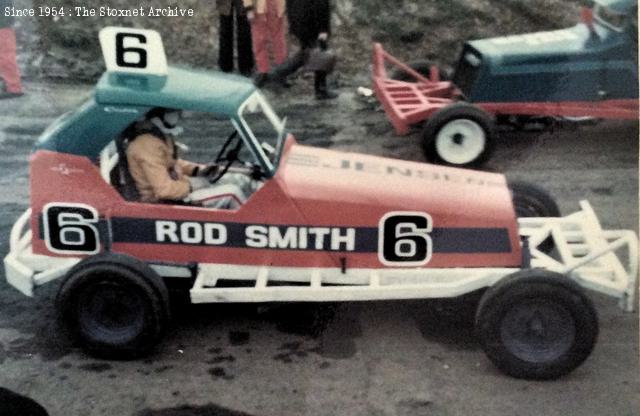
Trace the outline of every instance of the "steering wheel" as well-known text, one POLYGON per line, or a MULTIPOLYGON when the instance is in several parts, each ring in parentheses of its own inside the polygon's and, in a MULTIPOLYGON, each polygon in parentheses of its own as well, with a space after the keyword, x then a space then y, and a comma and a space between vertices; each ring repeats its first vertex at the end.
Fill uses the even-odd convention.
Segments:
POLYGON ((238 134, 237 130, 234 130, 228 137, 221 148, 216 157, 215 162, 216 163, 220 162, 224 160, 228 160, 228 156, 234 156, 232 155, 228 155, 228 151, 226 155, 225 152, 234 139, 238 136, 238 134))
POLYGON ((225 175, 232 164, 236 161, 241 161, 238 156, 243 143, 243 142, 239 137, 235 146, 231 147, 230 146, 234 139, 239 136, 237 130, 232 132, 226 140, 221 149, 216 157, 215 162, 217 165, 221 162, 226 162, 223 168, 218 170, 218 172, 208 180, 211 184, 215 183, 221 179, 225 175))

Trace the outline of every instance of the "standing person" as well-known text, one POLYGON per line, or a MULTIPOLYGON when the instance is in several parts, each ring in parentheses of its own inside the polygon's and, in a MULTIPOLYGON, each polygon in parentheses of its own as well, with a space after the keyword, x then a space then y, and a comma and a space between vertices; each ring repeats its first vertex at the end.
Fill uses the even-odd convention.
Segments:
POLYGON ((235 16, 235 27, 238 71, 245 76, 250 77, 253 70, 254 64, 251 35, 251 29, 241 0, 217 0, 217 6, 219 14, 219 54, 218 65, 223 72, 232 72, 234 68, 234 14, 235 16))
POLYGON ((0 77, 4 83, 4 91, 0 90, 0 98, 8 98, 22 95, 22 87, 20 79, 20 75, 16 60, 16 36, 13 27, 13 18, 4 14, 5 9, 13 6, 13 0, 0 0, 0 77))
POLYGON ((251 23, 251 28, 253 44, 253 48, 257 69, 257 73, 254 81, 258 87, 263 86, 268 79, 268 74, 270 69, 270 65, 268 51, 268 45, 270 42, 274 59, 274 65, 280 65, 287 59, 287 53, 285 35, 285 0, 243 0, 247 15, 247 17, 251 23))
MULTIPOLYGON (((290 33, 296 37, 300 43, 301 50, 295 54, 283 65, 274 71, 273 77, 283 82, 287 76, 293 73, 306 63, 313 48, 317 46, 326 49, 330 32, 330 23, 331 17, 329 0, 287 0, 287 12, 289 23, 290 33)), ((337 94, 329 90, 327 84, 327 71, 315 71, 314 84, 315 95, 317 99, 331 99, 336 98, 337 94)))

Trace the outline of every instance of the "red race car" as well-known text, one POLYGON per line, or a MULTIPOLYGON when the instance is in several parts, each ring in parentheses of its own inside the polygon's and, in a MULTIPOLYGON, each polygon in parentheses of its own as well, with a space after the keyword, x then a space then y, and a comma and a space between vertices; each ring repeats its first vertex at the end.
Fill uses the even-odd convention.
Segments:
POLYGON ((572 370, 588 357, 596 341, 598 324, 595 311, 582 286, 619 298, 623 309, 633 309, 637 274, 637 239, 633 231, 604 231, 587 202, 574 214, 561 218, 553 200, 537 187, 520 183, 508 184, 503 175, 306 147, 297 143, 261 93, 247 80, 235 76, 167 67, 160 37, 153 31, 109 27, 100 32, 108 68, 89 100, 75 111, 60 118, 43 133, 30 160, 31 206, 15 224, 11 234, 11 249, 4 262, 8 282, 30 297, 38 286, 62 277, 56 304, 64 323, 90 353, 110 357, 135 356, 146 353, 159 342, 169 319, 168 286, 177 283, 188 286, 192 303, 218 302, 357 301, 384 299, 450 298, 486 288, 477 310, 477 333, 489 358, 506 373, 523 378, 556 378, 572 370), (233 195, 239 205, 231 209, 210 208, 188 201, 149 203, 127 197, 126 128, 155 107, 200 111, 229 121, 230 134, 215 160, 224 167, 210 178, 214 189, 225 174, 246 175, 243 195, 233 195), (625 247, 629 255, 615 254, 625 247))

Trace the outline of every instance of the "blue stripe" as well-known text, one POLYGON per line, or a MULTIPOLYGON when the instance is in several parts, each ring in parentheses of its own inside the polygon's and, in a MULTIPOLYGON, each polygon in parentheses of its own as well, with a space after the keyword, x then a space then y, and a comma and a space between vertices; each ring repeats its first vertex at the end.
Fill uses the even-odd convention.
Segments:
MULTIPOLYGON (((451 254, 456 253, 508 253, 512 251, 508 228, 449 228, 434 228, 430 234, 433 244, 433 253, 451 254)), ((155 222, 164 220, 119 217, 111 219, 113 243, 124 243, 167 244, 207 246, 204 242, 199 244, 160 242, 156 242, 155 229, 155 222)), ((277 226, 282 234, 289 227, 311 227, 315 225, 307 225, 289 224, 285 225, 263 224, 252 224, 229 222, 225 223, 215 223, 226 226, 228 237, 225 247, 248 248, 245 243, 246 228, 251 225, 272 226, 277 226)), ((368 253, 376 253, 378 249, 378 229, 371 227, 350 227, 355 229, 355 250, 349 252, 368 253)), ((329 238, 325 238, 322 250, 331 251, 329 238)), ((169 220, 176 223, 178 227, 185 222, 195 222, 203 224, 205 222, 169 220)), ((349 227, 341 227, 321 226, 324 227, 339 228, 343 236, 349 227)), ((304 250, 315 250, 312 243, 310 248, 304 250)), ((283 250, 293 250, 288 248, 283 250)))

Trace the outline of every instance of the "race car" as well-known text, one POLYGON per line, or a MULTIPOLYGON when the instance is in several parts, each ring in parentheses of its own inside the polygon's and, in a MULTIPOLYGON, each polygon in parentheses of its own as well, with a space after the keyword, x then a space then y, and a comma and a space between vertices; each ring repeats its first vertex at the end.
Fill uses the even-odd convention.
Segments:
POLYGON ((443 71, 423 59, 405 64, 385 51, 380 44, 374 44, 373 73, 374 90, 397 134, 408 134, 414 126, 422 127, 422 142, 425 155, 430 161, 462 167, 478 166, 489 158, 492 146, 492 138, 496 124, 519 128, 532 124, 549 124, 547 120, 590 121, 597 119, 618 119, 639 120, 638 83, 638 53, 637 0, 595 0, 593 9, 583 8, 582 23, 566 29, 470 41, 464 44, 455 71, 450 80, 443 71))
POLYGON ((577 213, 562 218, 550 196, 536 186, 507 181, 503 175, 309 147, 298 144, 262 94, 249 80, 234 75, 168 67, 159 33, 147 30, 109 27, 100 32, 107 70, 84 105, 58 119, 40 136, 30 160, 30 207, 16 222, 10 235, 10 251, 4 260, 7 282, 30 297, 42 285, 61 278, 56 304, 62 322, 89 353, 108 358, 133 358, 148 353, 160 342, 170 316, 168 287, 187 286, 192 303, 249 302, 306 302, 449 298, 484 290, 476 315, 478 337, 489 358, 503 371, 517 377, 548 379, 569 373, 586 359, 596 343, 598 328, 597 313, 582 287, 617 297, 623 310, 633 310, 637 272, 637 239, 633 231, 603 230, 587 201, 577 213), (217 120, 228 119, 229 135, 214 159, 226 166, 246 167, 253 191, 236 209, 216 209, 185 202, 149 203, 127 196, 126 127, 157 107, 204 112, 217 120))

